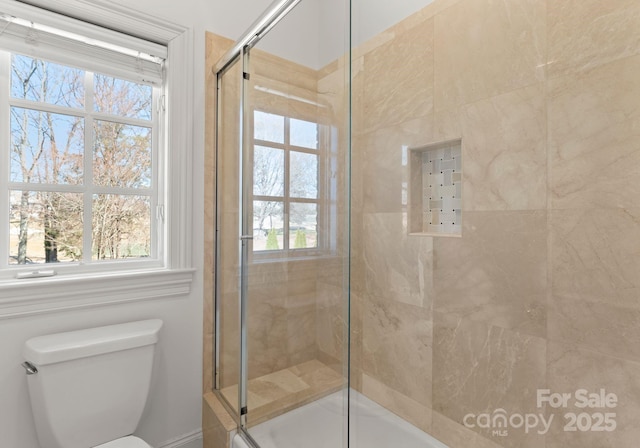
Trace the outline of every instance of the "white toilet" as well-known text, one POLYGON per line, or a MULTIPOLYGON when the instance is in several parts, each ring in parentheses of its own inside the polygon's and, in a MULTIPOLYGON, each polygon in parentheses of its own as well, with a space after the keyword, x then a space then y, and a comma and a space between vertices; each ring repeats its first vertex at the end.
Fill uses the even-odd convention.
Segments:
POLYGON ((138 424, 145 406, 149 390, 155 346, 162 324, 161 320, 154 319, 36 337, 26 341, 23 352, 28 378, 28 386, 35 423, 41 448, 152 448, 146 442, 132 435, 138 424))

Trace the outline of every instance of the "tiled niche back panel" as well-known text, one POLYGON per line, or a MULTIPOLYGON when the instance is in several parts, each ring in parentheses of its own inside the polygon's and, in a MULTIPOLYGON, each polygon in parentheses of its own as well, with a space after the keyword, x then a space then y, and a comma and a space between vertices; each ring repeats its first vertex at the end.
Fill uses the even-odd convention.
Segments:
POLYGON ((462 149, 460 139, 455 141, 440 143, 423 147, 410 149, 411 153, 411 191, 413 196, 410 202, 411 224, 410 233, 418 233, 440 235, 461 235, 462 173, 462 149))

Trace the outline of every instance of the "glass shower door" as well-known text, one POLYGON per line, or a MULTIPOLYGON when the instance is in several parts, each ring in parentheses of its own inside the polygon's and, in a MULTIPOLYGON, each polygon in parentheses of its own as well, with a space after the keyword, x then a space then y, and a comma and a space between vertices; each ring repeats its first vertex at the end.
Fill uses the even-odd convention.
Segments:
MULTIPOLYGON (((344 230, 333 215, 333 228, 329 224, 338 192, 331 192, 328 183, 331 159, 330 135, 331 131, 318 91, 318 71, 294 60, 276 56, 272 49, 281 49, 276 42, 278 28, 274 30, 250 50, 249 76, 246 81, 248 97, 246 116, 248 155, 251 159, 251 209, 253 238, 250 242, 247 315, 248 331, 248 353, 249 433, 259 442, 270 443, 269 420, 316 400, 337 393, 331 402, 336 408, 331 417, 315 427, 320 437, 333 437, 332 447, 342 443, 343 413, 341 390, 346 387, 343 353, 345 347, 343 334, 331 353, 320 350, 320 344, 344 331, 343 327, 334 327, 335 322, 345 322, 342 305, 329 310, 327 301, 334 300, 339 304, 345 299, 342 270, 334 267, 336 293, 326 281, 327 267, 336 260, 337 233, 344 230), (267 422, 254 428, 251 424, 267 422)), ((280 446, 300 446, 310 434, 291 424, 290 431, 281 434, 280 446)), ((278 26, 287 26, 288 17, 278 26)))
MULTIPOLYGON (((320 38, 321 30, 303 24, 305 20, 318 18, 318 12, 327 5, 317 0, 304 0, 282 18, 268 24, 240 46, 234 61, 218 74, 217 251, 217 388, 237 419, 241 434, 255 446, 301 447, 314 438, 333 447, 347 446, 349 307, 348 243, 348 185, 349 141, 348 126, 349 72, 347 39, 337 39, 342 47, 327 60, 313 43, 320 38), (287 424, 274 435, 273 427, 293 415, 301 424, 287 424)), ((347 8, 338 15, 345 22, 347 8)), ((327 32, 335 33, 335 28, 328 27, 327 32)))
POLYGON ((262 446, 301 447, 316 439, 332 447, 346 446, 346 421, 348 322, 348 296, 347 255, 348 229, 345 211, 348 192, 345 186, 347 154, 345 125, 347 99, 345 87, 344 65, 331 71, 333 78, 327 78, 317 63, 316 49, 307 47, 302 51, 292 33, 309 10, 320 6, 319 2, 309 1, 301 3, 250 49, 245 60, 245 90, 244 131, 246 164, 244 175, 250 179, 246 193, 247 230, 252 233, 247 242, 247 396, 248 402, 247 425, 249 435, 262 446), (273 439, 273 425, 279 425, 277 440, 273 439), (283 428, 278 422, 283 419, 289 422, 283 428))

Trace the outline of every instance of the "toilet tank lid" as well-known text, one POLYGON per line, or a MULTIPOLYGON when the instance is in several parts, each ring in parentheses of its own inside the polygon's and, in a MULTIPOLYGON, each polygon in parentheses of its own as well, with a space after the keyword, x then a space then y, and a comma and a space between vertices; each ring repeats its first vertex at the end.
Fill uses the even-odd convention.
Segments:
POLYGON ((23 355, 26 360, 38 366, 56 363, 149 345, 155 344, 158 339, 158 335, 163 323, 159 318, 106 326, 40 336, 27 340, 23 350, 23 355))

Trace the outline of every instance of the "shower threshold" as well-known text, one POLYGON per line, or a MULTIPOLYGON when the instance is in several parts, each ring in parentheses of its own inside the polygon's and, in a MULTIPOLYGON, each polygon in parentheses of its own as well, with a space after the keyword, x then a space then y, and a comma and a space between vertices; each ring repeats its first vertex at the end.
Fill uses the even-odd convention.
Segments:
MULTIPOLYGON (((330 367, 318 360, 314 359, 303 363, 249 380, 248 385, 248 406, 249 412, 247 416, 248 426, 254 426, 330 394, 346 386, 346 382, 343 376, 330 367)), ((229 403, 238 403, 238 388, 236 384, 222 389, 221 393, 229 403)))
MULTIPOLYGON (((249 429, 249 433, 261 448, 333 448, 346 446, 346 391, 339 391, 272 419, 249 429)), ((350 415, 349 448, 387 448, 391 447, 414 448, 448 448, 447 446, 353 389, 350 392, 350 415)), ((246 448, 247 444, 236 434, 231 448, 246 448)))

